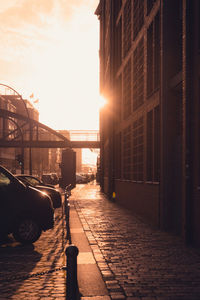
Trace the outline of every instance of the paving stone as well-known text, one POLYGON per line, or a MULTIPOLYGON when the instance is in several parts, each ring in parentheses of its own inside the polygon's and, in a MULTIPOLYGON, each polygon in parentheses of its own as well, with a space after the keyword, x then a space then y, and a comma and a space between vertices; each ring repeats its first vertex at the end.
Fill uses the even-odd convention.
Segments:
POLYGON ((21 277, 39 273, 45 271, 52 270, 64 265, 64 258, 63 256, 66 240, 64 236, 64 232, 66 229, 64 222, 62 220, 62 208, 55 209, 55 225, 53 229, 43 232, 39 240, 32 246, 25 246, 15 242, 11 241, 11 244, 0 245, 0 299, 11 299, 15 300, 32 299, 30 300, 43 299, 54 300, 59 298, 61 300, 66 298, 65 293, 65 271, 61 270, 51 273, 41 275, 25 279, 9 280, 5 283, 1 283, 1 279, 4 279, 15 276, 21 277))
MULTIPOLYGON (((99 268, 105 281, 112 280, 116 280, 124 295, 130 300, 139 300, 166 299, 175 300, 182 299, 186 300, 200 299, 200 250, 191 248, 185 246, 181 238, 156 229, 143 222, 135 215, 130 211, 120 206, 114 202, 110 202, 100 191, 100 187, 96 185, 90 186, 90 197, 87 199, 88 191, 88 186, 82 187, 79 191, 81 198, 77 192, 76 198, 72 196, 71 200, 78 213, 87 224, 91 232, 89 236, 93 236, 102 254, 103 261, 99 264, 99 268)), ((95 257, 96 248, 92 248, 95 257)), ((118 297, 118 294, 112 296, 118 297)))
POLYGON ((116 293, 111 293, 110 295, 112 300, 124 300, 125 298, 126 297, 122 294, 116 293))

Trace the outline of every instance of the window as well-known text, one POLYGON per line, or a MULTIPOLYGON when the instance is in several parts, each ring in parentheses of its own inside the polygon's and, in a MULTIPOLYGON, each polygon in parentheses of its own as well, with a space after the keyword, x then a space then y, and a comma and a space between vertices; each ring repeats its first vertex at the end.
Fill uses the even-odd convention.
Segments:
POLYGON ((147 31, 147 94, 150 94, 153 90, 153 22, 149 27, 147 31))
POLYGON ((160 66, 161 68, 160 61, 160 14, 158 13, 155 18, 154 36, 154 65, 155 63, 154 70, 154 88, 157 89, 160 85, 160 66))
POLYGON ((143 104, 144 100, 144 50, 143 39, 142 39, 135 50, 133 56, 133 101, 133 110, 135 110, 140 106, 143 104))
POLYGON ((158 13, 149 27, 147 31, 147 95, 149 95, 155 91, 160 85, 160 14, 158 13))
POLYGON ((144 21, 144 1, 138 0, 134 0, 133 3, 133 40, 135 40, 137 36, 143 25, 144 21))
POLYGON ((123 46, 124 50, 123 55, 125 57, 130 49, 131 45, 131 1, 129 0, 127 0, 124 8, 123 23, 123 46))
MULTIPOLYGON (((30 184, 34 186, 39 185, 40 184, 39 180, 36 179, 32 177, 24 177, 24 180, 28 182, 30 184)), ((19 178, 20 180, 20 177, 19 178)), ((23 177, 22 178, 23 180, 23 177)))
POLYGON ((122 115, 121 117, 121 112, 122 106, 121 108, 122 102, 122 79, 120 75, 116 80, 115 85, 115 117, 117 121, 117 122, 121 121, 122 115))
POLYGON ((155 0, 147 0, 147 14, 150 14, 151 11, 155 2, 157 1, 155 0))
POLYGON ((159 182, 160 180, 160 109, 158 105, 154 110, 154 180, 155 182, 159 182))
POLYGON ((121 23, 122 25, 121 18, 119 22, 116 26, 115 43, 114 51, 115 55, 114 53, 115 61, 115 72, 117 71, 120 66, 122 62, 122 32, 121 23))
POLYGON ((146 134, 147 139, 146 158, 146 180, 152 182, 159 182, 160 178, 160 110, 158 105, 155 109, 147 113, 147 136, 146 134))
POLYGON ((131 69, 130 58, 124 69, 123 76, 123 116, 125 120, 131 113, 131 69))
POLYGON ((121 177, 121 133, 119 133, 116 135, 115 144, 115 177, 118 179, 122 178, 121 177))
POLYGON ((153 181, 153 111, 151 111, 147 113, 147 170, 146 174, 147 178, 147 181, 153 181))
POLYGON ((122 0, 115 0, 114 2, 113 0, 114 10, 114 19, 116 23, 116 21, 118 16, 122 5, 122 0))
POLYGON ((133 180, 138 181, 143 181, 143 174, 144 148, 144 126, 143 117, 141 117, 141 118, 134 122, 133 125, 133 180))
POLYGON ((109 175, 109 165, 110 167, 109 160, 109 155, 108 146, 105 146, 104 151, 104 160, 103 165, 104 163, 104 173, 105 177, 108 177, 109 175))
POLYGON ((123 133, 123 179, 125 179, 130 180, 131 178, 131 126, 130 126, 126 128, 123 133))

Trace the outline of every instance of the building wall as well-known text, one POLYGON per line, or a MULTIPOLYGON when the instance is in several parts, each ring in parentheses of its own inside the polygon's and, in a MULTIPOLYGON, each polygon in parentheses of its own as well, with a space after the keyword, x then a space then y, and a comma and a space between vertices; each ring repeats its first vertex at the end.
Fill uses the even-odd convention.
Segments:
POLYGON ((101 110, 100 117, 101 153, 100 159, 101 165, 101 177, 100 181, 102 189, 110 198, 116 192, 116 200, 155 225, 165 230, 171 231, 196 244, 200 243, 200 223, 198 219, 199 211, 200 173, 199 152, 200 148, 199 135, 200 122, 199 95, 199 47, 200 43, 199 32, 200 6, 199 1, 195 0, 190 1, 186 0, 168 1, 160 0, 101 0, 96 11, 100 21, 100 91, 108 100, 108 105, 101 110))
POLYGON ((141 218, 157 227, 159 226, 159 208, 158 185, 154 184, 145 185, 144 183, 138 184, 130 181, 118 180, 116 182, 116 201, 128 208, 132 208, 135 214, 139 215, 141 218))
MULTIPOLYGON (((4 165, 5 166, 11 170, 15 170, 16 164, 15 162, 16 150, 12 148, 6 149, 8 148, 0 148, 0 164, 4 165)), ((13 122, 9 121, 8 119, 4 119, 4 121, 1 117, 0 122, 0 135, 1 137, 14 129, 14 125, 13 122)), ((0 97, 0 109, 8 110, 14 112, 16 112, 16 108, 12 103, 11 101, 8 101, 2 97, 0 97)))

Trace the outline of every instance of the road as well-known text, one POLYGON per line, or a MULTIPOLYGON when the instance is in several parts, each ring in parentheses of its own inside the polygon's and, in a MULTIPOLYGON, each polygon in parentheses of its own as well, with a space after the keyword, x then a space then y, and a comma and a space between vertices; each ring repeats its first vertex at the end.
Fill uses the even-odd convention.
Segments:
MULTIPOLYGON (((195 300, 200 300, 200 250, 191 247, 187 247, 179 237, 161 231, 146 224, 130 211, 107 199, 101 192, 99 186, 91 183, 86 185, 77 185, 69 199, 71 207, 70 214, 72 228, 71 232, 72 242, 79 247, 78 261, 79 287, 81 299, 86 300, 105 300, 109 299, 114 300, 195 300), (99 276, 99 280, 93 280, 95 274, 99 276), (97 285, 101 280, 101 286, 97 290, 97 285)), ((55 228, 44 233, 33 246, 23 246, 13 241, 0 246, 0 300, 9 299, 41 299, 60 300, 65 299, 65 272, 62 268, 65 260, 64 251, 66 245, 65 228, 61 209, 56 209, 55 228), (52 271, 52 272, 30 277, 33 274, 52 271), (13 276, 21 276, 17 280, 13 276)))
POLYGON ((65 225, 62 216, 62 208, 57 208, 55 211, 55 225, 53 229, 43 232, 39 240, 32 245, 26 246, 19 244, 21 243, 15 242, 10 236, 10 240, 5 243, 0 245, 0 300, 9 299, 14 299, 18 300, 29 299, 33 300, 42 299, 54 300, 59 298, 60 300, 65 299, 65 270, 61 269, 64 265, 64 250, 66 241, 65 236, 65 225), (46 274, 38 274, 42 272, 46 274))

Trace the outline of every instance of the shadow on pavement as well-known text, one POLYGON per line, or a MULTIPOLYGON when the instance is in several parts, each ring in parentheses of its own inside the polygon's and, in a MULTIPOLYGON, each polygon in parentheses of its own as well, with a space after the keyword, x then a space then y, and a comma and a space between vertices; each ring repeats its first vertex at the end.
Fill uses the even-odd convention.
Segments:
POLYGON ((41 254, 34 250, 34 245, 23 245, 15 241, 12 237, 8 236, 4 240, 0 242, 0 291, 1 299, 9 299, 23 283, 26 277, 28 277, 41 257, 41 254))

